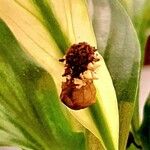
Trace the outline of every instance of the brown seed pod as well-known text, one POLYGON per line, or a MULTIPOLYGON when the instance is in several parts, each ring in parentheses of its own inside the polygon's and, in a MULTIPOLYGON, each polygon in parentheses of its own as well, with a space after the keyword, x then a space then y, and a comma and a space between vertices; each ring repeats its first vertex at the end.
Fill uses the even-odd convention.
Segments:
POLYGON ((68 83, 71 81, 66 81, 68 82, 63 82, 62 85, 62 91, 60 97, 63 103, 69 107, 70 108, 76 110, 85 108, 95 103, 96 101, 95 94, 96 96, 96 90, 94 85, 93 82, 89 82, 89 80, 84 87, 83 85, 80 89, 76 88, 76 85, 72 83, 68 83))
POLYGON ((95 79, 95 69, 96 69, 98 65, 96 64, 95 66, 95 63, 99 61, 99 59, 96 53, 96 49, 88 44, 84 42, 81 43, 72 45, 68 50, 64 58, 59 60, 61 62, 65 62, 65 71, 63 75, 61 76, 65 77, 66 81, 62 83, 62 90, 60 96, 61 101, 70 108, 76 110, 85 108, 91 105, 96 102, 96 90, 93 81, 95 79))

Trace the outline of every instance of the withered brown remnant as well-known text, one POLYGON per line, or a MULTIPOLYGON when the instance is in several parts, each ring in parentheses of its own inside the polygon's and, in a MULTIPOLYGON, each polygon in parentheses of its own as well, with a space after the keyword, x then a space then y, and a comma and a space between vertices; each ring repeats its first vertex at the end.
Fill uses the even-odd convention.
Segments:
POLYGON ((94 53, 96 50, 95 48, 90 46, 90 45, 85 42, 84 42, 77 44, 73 44, 68 50, 66 54, 66 58, 65 59, 61 59, 58 61, 62 61, 61 62, 66 60, 65 68, 66 66, 65 73, 64 72, 63 76, 69 75, 73 78, 80 78, 80 73, 82 73, 87 70, 87 66, 90 62, 94 61, 95 57, 94 59, 94 53))
POLYGON ((83 80, 80 75, 86 71, 89 63, 92 63, 100 60, 96 58, 94 54, 95 54, 96 49, 85 42, 81 42, 83 43, 74 44, 68 49, 66 54, 65 57, 65 58, 59 60, 60 62, 64 62, 65 64, 65 71, 63 75, 61 76, 66 77, 66 81, 62 83, 62 90, 60 96, 61 101, 70 108, 76 110, 85 108, 95 103, 96 99, 96 90, 92 79, 87 79, 83 81, 85 84, 86 85, 79 87, 81 88, 77 88, 77 84, 74 83, 74 79, 76 78, 77 79, 83 80), (69 75, 69 79, 68 77, 69 75))
POLYGON ((62 85, 62 91, 60 97, 62 101, 62 102, 70 108, 76 110, 82 109, 87 107, 95 103, 96 99, 95 100, 96 90, 94 84, 89 81, 87 82, 85 86, 83 86, 79 89, 77 89, 75 85, 71 80, 67 80, 67 82, 63 82, 62 85))

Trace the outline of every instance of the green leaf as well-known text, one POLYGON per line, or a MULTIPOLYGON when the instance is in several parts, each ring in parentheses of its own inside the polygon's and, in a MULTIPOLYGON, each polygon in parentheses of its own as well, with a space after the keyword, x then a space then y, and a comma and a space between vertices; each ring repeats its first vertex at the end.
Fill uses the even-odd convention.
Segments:
POLYGON ((117 0, 108 0, 110 1, 102 0, 94 0, 93 7, 93 14, 92 16, 94 29, 96 34, 99 52, 101 53, 105 60, 107 66, 109 70, 113 81, 117 96, 119 108, 120 131, 119 140, 119 149, 123 150, 125 148, 129 130, 135 102, 137 93, 139 79, 140 61, 140 46, 134 29, 129 17, 124 9, 117 0), (107 19, 104 18, 108 15, 107 19), (104 33, 106 35, 103 37, 104 33), (102 29, 105 28, 105 30, 102 29))
POLYGON ((149 150, 150 148, 150 93, 145 104, 144 109, 144 117, 139 131, 142 144, 144 150, 149 150))
POLYGON ((0 145, 17 145, 24 149, 35 149, 39 150, 60 149, 64 150, 77 149, 85 149, 85 139, 83 133, 79 133, 73 132, 69 121, 66 117, 65 112, 61 106, 53 79, 48 73, 39 67, 28 58, 25 54, 15 38, 4 22, 0 20, 0 72, 0 137, 2 137, 0 140, 0 145))
MULTIPOLYGON (((150 5, 149 0, 130 0, 128 1, 124 0, 120 0, 120 1, 125 8, 126 8, 127 12, 130 16, 133 24, 137 32, 141 47, 141 69, 143 66, 144 62, 144 58, 146 47, 146 42, 149 35, 149 31, 150 25, 149 27, 150 21, 149 13, 150 9, 150 5)), ((134 112, 131 125, 132 125, 132 130, 134 135, 137 142, 140 143, 139 134, 138 136, 137 132, 139 129, 140 123, 139 118, 139 95, 138 93, 136 100, 134 112)), ((138 92, 139 94, 139 91, 138 92)))
MULTIPOLYGON (((58 93, 60 93, 61 87, 61 76, 63 72, 63 66, 58 61, 59 58, 63 57, 65 47, 67 44, 67 48, 72 44, 84 41, 88 43, 92 46, 97 47, 97 46, 92 26, 92 24, 88 15, 87 5, 85 0, 67 0, 65 1, 59 0, 59 2, 54 0, 47 1, 47 0, 40 1, 36 0, 29 0, 25 1, 15 0, 0 0, 0 17, 5 20, 7 24, 16 37, 19 42, 24 48, 24 50, 28 53, 38 62, 40 66, 47 70, 52 76, 55 82, 58 93), (60 38, 64 43, 63 47, 60 38), (48 10, 41 11, 46 8, 48 10), (55 36, 55 30, 57 34, 55 36)), ((118 113, 118 109, 116 96, 115 92, 110 75, 104 61, 101 57, 101 66, 98 71, 99 79, 94 82, 97 89, 97 103, 93 107, 78 111, 73 111, 69 109, 69 111, 80 123, 97 137, 101 143, 102 146, 106 149, 107 147, 111 149, 118 149, 119 128, 118 113), (97 120, 94 118, 98 118, 97 120)))

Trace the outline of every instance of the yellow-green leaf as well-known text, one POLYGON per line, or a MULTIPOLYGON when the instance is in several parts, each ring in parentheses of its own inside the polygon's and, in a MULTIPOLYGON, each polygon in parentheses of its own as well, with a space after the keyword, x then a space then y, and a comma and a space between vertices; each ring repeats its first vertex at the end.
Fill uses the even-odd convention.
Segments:
MULTIPOLYGON (((97 46, 91 22, 90 21, 87 8, 86 1, 84 0, 59 1, 59 6, 57 1, 51 0, 50 1, 44 0, 32 0, 24 2, 20 0, 0 0, 0 16, 8 25, 18 40, 24 48, 26 52, 30 54, 38 63, 52 75, 56 84, 58 90, 60 93, 61 81, 61 75, 63 72, 63 66, 57 60, 62 57, 65 51, 71 44, 81 42, 88 42, 92 46, 98 47, 97 46), (64 10, 65 16, 61 14, 64 10)), ((98 71, 99 80, 95 81, 95 85, 97 89, 97 103, 93 106, 89 108, 79 111, 71 111, 71 112, 79 122, 96 136, 101 141, 103 146, 107 149, 118 150, 119 127, 118 110, 117 101, 114 88, 103 58, 100 59, 101 65, 98 71)))

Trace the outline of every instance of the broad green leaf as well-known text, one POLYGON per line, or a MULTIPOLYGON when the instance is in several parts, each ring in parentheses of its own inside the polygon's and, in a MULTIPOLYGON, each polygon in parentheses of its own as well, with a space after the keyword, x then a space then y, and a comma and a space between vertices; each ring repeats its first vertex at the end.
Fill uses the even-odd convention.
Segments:
POLYGON ((134 29, 129 17, 124 9, 117 0, 108 0, 110 1, 102 0, 93 0, 93 24, 96 35, 98 46, 99 51, 104 58, 107 66, 110 72, 113 81, 117 96, 119 108, 120 131, 119 138, 119 149, 123 150, 125 148, 131 121, 132 116, 134 108, 134 104, 136 99, 137 93, 139 76, 140 64, 140 46, 134 29), (101 46, 101 41, 106 41, 106 44, 102 44, 107 46, 103 47, 101 46), (107 32, 102 30, 101 28, 105 26, 109 32, 107 32), (110 21, 105 19, 104 14, 110 17, 110 21), (104 33, 108 34, 102 38, 104 33))
MULTIPOLYGON (((95 37, 93 32, 92 25, 89 18, 86 4, 86 0, 75 0, 59 1, 59 3, 53 0, 48 1, 32 0, 23 1, 19 0, 0 0, 0 17, 5 20, 8 25, 18 40, 24 48, 26 52, 30 54, 39 64, 51 74, 55 82, 59 93, 60 93, 61 81, 61 75, 63 72, 63 67, 58 61, 59 58, 61 58, 65 51, 71 44, 85 41, 91 45, 97 47, 95 37), (63 41, 64 45, 61 45, 63 41)), ((118 109, 116 97, 114 88, 109 74, 105 64, 103 58, 101 58, 101 66, 98 71, 99 79, 95 83, 97 90, 97 103, 90 108, 78 111, 69 110, 74 117, 85 127, 95 135, 101 142, 104 148, 114 149, 118 149, 118 134, 119 130, 118 115, 118 109)))
MULTIPOLYGON (((146 42, 149 35, 150 21, 149 13, 150 9, 150 5, 149 0, 128 0, 130 1, 124 0, 120 0, 120 1, 126 9, 128 14, 129 14, 131 18, 135 28, 137 32, 141 47, 141 68, 143 67, 144 61, 144 56, 146 48, 146 42)), ((140 143, 139 134, 138 136, 137 132, 139 129, 140 123, 139 118, 139 95, 138 93, 136 100, 134 112, 132 120, 132 128, 135 138, 138 143, 140 143)))
POLYGON ((139 131, 141 140, 142 141, 143 149, 145 150, 149 150, 150 148, 150 95, 149 95, 145 104, 144 109, 144 115, 142 123, 139 131))
MULTIPOLYGON (((128 0, 120 0, 120 1, 126 9, 131 18, 135 28, 137 32, 141 47, 141 69, 143 66, 144 62, 144 58, 146 47, 146 43, 150 34, 149 30, 150 28, 150 19, 149 15, 150 9, 150 1, 148 0, 132 0, 126 1, 128 0)), ((140 143, 140 141, 139 136, 137 132, 139 129, 140 122, 139 119, 139 95, 138 93, 136 100, 134 112, 132 120, 132 128, 135 138, 138 143, 140 143)))
POLYGON ((58 149, 66 150, 75 149, 85 149, 85 139, 83 133, 77 133, 73 131, 70 123, 66 116, 65 112, 60 104, 58 96, 54 82, 51 76, 45 71, 39 67, 28 58, 25 54, 13 35, 4 22, 0 19, 0 138, 0 145, 17 145, 24 149, 46 150, 53 149, 57 150, 58 149))

